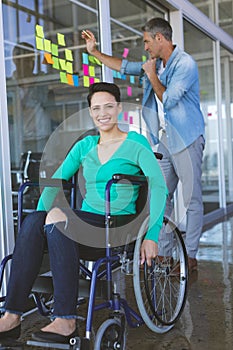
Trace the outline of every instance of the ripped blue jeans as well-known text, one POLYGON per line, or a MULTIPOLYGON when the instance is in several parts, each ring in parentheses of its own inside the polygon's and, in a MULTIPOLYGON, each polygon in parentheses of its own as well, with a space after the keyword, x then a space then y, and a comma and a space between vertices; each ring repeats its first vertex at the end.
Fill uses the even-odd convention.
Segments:
POLYGON ((44 226, 47 213, 42 211, 38 211, 28 215, 24 220, 17 238, 12 261, 10 277, 7 290, 6 302, 4 307, 6 311, 22 315, 28 302, 28 297, 41 266, 45 248, 47 243, 50 257, 50 267, 53 275, 54 291, 54 317, 71 318, 76 318, 76 310, 78 290, 79 259, 78 244, 61 233, 54 224, 44 226))

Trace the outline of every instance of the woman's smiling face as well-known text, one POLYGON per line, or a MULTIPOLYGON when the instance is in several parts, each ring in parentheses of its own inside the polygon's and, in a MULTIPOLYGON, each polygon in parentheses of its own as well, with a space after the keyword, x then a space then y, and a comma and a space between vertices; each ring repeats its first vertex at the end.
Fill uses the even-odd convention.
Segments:
POLYGON ((95 92, 91 99, 90 114, 92 117, 95 124, 99 129, 100 130, 106 131, 110 130, 117 125, 118 117, 118 116, 122 109, 121 103, 117 102, 114 96, 111 94, 107 92, 95 92))

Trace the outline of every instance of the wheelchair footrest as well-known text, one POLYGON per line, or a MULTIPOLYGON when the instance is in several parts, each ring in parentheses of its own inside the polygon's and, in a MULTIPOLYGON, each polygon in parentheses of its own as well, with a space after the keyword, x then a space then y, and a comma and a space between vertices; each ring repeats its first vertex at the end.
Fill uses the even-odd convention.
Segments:
POLYGON ((74 337, 76 338, 72 338, 70 342, 72 344, 53 343, 43 342, 31 340, 27 341, 27 345, 33 346, 35 347, 48 348, 70 350, 91 350, 90 347, 90 340, 86 338, 74 337))
POLYGON ((23 343, 19 341, 10 339, 8 339, 0 341, 0 350, 23 350, 24 348, 24 343, 23 343))

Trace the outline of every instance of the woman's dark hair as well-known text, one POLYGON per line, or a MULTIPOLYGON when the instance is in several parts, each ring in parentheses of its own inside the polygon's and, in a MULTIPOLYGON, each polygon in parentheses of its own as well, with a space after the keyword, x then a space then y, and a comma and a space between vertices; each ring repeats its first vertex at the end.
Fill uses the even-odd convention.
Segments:
POLYGON ((114 96, 117 102, 121 102, 120 90, 118 86, 116 84, 112 83, 102 82, 98 82, 100 83, 95 83, 89 86, 89 93, 87 97, 87 100, 90 108, 91 104, 91 100, 93 95, 98 92, 107 92, 114 96))
POLYGON ((168 21, 165 20, 165 19, 157 17, 158 18, 153 18, 146 23, 142 28, 142 31, 151 33, 154 38, 156 34, 157 33, 161 33, 167 41, 172 41, 172 28, 168 21))

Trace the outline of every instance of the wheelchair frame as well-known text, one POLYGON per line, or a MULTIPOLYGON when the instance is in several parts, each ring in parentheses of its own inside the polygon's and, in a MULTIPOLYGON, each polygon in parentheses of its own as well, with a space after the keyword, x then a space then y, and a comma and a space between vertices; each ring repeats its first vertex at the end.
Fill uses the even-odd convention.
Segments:
MULTIPOLYGON (((27 345, 61 349, 90 350, 92 331, 93 315, 96 310, 107 309, 111 310, 110 318, 103 322, 96 335, 95 341, 94 350, 107 349, 125 349, 126 339, 126 322, 131 327, 136 328, 145 323, 153 331, 159 333, 164 333, 170 330, 175 324, 181 315, 185 304, 187 289, 188 272, 187 265, 187 256, 183 240, 178 228, 166 218, 165 224, 172 226, 172 233, 175 244, 172 256, 166 257, 157 257, 154 261, 152 267, 148 267, 145 262, 143 270, 139 267, 140 250, 140 246, 147 228, 148 218, 145 219, 139 232, 133 256, 128 257, 126 252, 121 255, 113 255, 111 247, 109 243, 109 231, 111 215, 110 212, 110 191, 112 184, 125 181, 130 182, 134 185, 144 186, 146 182, 146 176, 134 176, 122 174, 115 174, 108 182, 106 186, 105 197, 106 246, 106 256, 95 261, 92 272, 82 263, 80 263, 80 271, 91 279, 84 281, 84 285, 90 288, 86 295, 89 299, 86 321, 86 326, 85 337, 77 337, 70 340, 70 344, 47 343, 35 341, 28 341, 27 345), (112 273, 115 267, 119 265, 119 261, 127 264, 133 259, 133 272, 134 290, 138 307, 140 314, 131 308, 126 300, 119 295, 113 287, 113 280, 112 273), (98 291, 98 285, 99 281, 104 283, 104 287, 100 288, 101 294, 107 300, 97 305, 95 303, 95 298, 98 291), (106 271, 98 271, 104 263, 106 267, 106 271), (104 276, 107 279, 101 280, 104 276)), ((23 192, 27 186, 40 186, 37 184, 28 182, 23 184, 19 191, 19 204, 18 208, 19 212, 19 228, 22 220, 23 192)), ((50 315, 50 310, 41 302, 39 294, 35 291, 35 299, 40 313, 46 316, 50 315)), ((0 288, 2 283, 4 269, 8 261, 12 258, 12 254, 3 259, 0 266, 0 288)), ((73 206, 75 202, 75 181, 73 177, 72 184, 63 184, 63 187, 71 188, 71 205, 73 206)), ((61 185, 61 181, 51 179, 47 185, 43 178, 43 186, 48 186, 57 187, 61 185)), ((4 300, 3 296, 0 300, 0 303, 4 300)))

